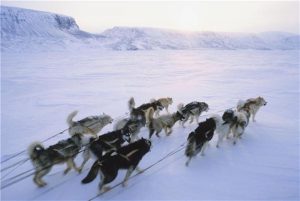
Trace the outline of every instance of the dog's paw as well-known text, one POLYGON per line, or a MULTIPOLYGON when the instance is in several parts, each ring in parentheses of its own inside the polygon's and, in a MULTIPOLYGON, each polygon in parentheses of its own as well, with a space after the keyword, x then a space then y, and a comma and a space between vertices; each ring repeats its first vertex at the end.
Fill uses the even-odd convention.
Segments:
POLYGON ((110 190, 112 188, 109 186, 104 186, 104 188, 103 186, 101 190, 100 188, 100 192, 103 192, 104 193, 110 190))
POLYGON ((81 174, 83 169, 84 168, 78 168, 77 171, 80 175, 81 174))

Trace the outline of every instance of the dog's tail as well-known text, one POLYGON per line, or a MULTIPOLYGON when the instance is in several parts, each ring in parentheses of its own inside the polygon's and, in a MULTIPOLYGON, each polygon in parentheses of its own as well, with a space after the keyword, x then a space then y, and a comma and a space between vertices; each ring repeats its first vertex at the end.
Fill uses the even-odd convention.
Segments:
POLYGON ((239 111, 245 106, 246 102, 247 101, 239 100, 236 107, 237 107, 237 111, 239 111))
POLYGON ((92 182, 96 177, 98 172, 99 172, 100 168, 100 164, 98 163, 98 159, 92 166, 88 174, 88 175, 80 182, 84 184, 92 182))
POLYGON ((153 120, 154 110, 152 107, 150 108, 145 111, 146 124, 148 127, 153 120))
POLYGON ((33 142, 28 148, 28 154, 31 159, 34 159, 38 157, 41 152, 45 150, 44 146, 39 142, 33 142))
POLYGON ((194 154, 196 149, 195 136, 194 132, 193 132, 191 133, 190 133, 187 140, 188 140, 188 141, 185 151, 185 155, 188 157, 192 157, 194 154))
POLYGON ((68 125, 71 127, 73 124, 73 118, 77 115, 78 111, 74 111, 68 115, 67 120, 66 120, 68 125))
POLYGON ((130 113, 132 110, 135 106, 135 101, 133 97, 131 97, 128 102, 128 106, 130 113))

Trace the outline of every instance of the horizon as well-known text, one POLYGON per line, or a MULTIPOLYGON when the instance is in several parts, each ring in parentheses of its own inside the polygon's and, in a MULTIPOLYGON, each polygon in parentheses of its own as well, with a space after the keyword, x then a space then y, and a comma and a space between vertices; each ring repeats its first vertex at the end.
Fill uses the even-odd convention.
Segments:
POLYGON ((108 29, 115 27, 138 28, 147 28, 171 30, 183 32, 203 32, 244 33, 277 32, 286 32, 299 34, 299 2, 292 1, 284 2, 228 2, 223 1, 219 2, 214 1, 210 2, 206 2, 202 1, 198 2, 135 2, 114 2, 99 1, 83 2, 49 2, 41 1, 37 2, 31 1, 2 1, 1 6, 15 7, 20 8, 59 14, 73 17, 81 30, 93 33, 100 33, 108 29), (155 9, 156 15, 153 15, 155 9), (141 16, 136 20, 137 16, 141 16), (207 18, 204 22, 203 18, 207 18), (243 12, 243 15, 238 14, 243 12))

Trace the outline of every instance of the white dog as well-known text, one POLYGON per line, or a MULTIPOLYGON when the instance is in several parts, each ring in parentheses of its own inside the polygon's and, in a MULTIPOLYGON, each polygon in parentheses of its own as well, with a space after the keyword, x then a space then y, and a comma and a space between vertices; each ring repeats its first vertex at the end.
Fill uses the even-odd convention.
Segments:
POLYGON ((261 107, 266 105, 267 103, 264 99, 263 97, 258 97, 256 98, 252 98, 245 100, 247 101, 242 101, 240 100, 237 105, 237 111, 246 110, 244 109, 249 110, 250 114, 251 116, 252 114, 252 121, 255 122, 255 116, 258 111, 261 107))
POLYGON ((216 129, 215 131, 218 135, 218 139, 216 147, 218 148, 219 147, 221 142, 224 138, 224 137, 229 135, 231 130, 231 127, 234 121, 235 113, 233 110, 229 109, 225 111, 221 119, 221 116, 217 114, 213 115, 212 117, 215 121, 216 125, 216 129))
POLYGON ((90 116, 78 121, 73 121, 73 118, 77 115, 78 111, 73 111, 75 112, 70 113, 67 118, 67 123, 69 127, 69 133, 71 136, 75 134, 91 134, 97 137, 97 135, 101 130, 102 128, 111 123, 112 123, 113 119, 110 116, 103 113, 103 115, 95 116, 90 116))

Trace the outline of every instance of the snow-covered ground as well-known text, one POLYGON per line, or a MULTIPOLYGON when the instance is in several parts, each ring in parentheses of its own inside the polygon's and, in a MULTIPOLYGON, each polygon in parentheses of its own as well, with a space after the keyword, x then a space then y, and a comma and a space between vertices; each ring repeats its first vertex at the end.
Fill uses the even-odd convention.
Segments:
MULTIPOLYGON (((33 141, 42 140, 65 129, 67 115, 74 110, 79 110, 78 119, 104 112, 116 119, 128 113, 127 102, 131 96, 135 97, 137 105, 147 102, 152 98, 171 96, 174 101, 170 111, 175 111, 178 103, 187 103, 194 100, 207 102, 211 108, 208 114, 234 106, 239 99, 262 96, 268 101, 267 106, 262 108, 257 115, 257 122, 251 122, 242 139, 234 147, 231 140, 225 140, 219 149, 215 148, 217 135, 214 137, 204 157, 199 156, 191 162, 189 168, 184 165, 186 159, 182 150, 129 181, 127 188, 118 187, 98 198, 100 200, 232 200, 299 200, 299 51, 295 50, 287 51, 275 50, 269 51, 249 50, 176 50, 138 51, 110 51, 85 49, 78 51, 27 53, 2 52, 1 63, 1 99, 2 105, 1 120, 1 161, 24 149, 33 141)), ((55 166, 45 179, 49 184, 43 188, 37 188, 30 177, 1 190, 1 200, 87 200, 97 194, 99 178, 87 185, 83 185, 79 182, 85 177, 92 163, 91 159, 82 175, 72 171, 67 175, 63 176, 64 165, 55 166)), ((159 139, 154 136, 152 142, 153 146, 151 152, 146 155, 141 162, 141 168, 145 168, 157 161, 186 141, 189 132, 197 127, 196 123, 189 125, 185 129, 176 124, 172 135, 168 137, 164 136, 159 139)), ((9 170, 1 173, 1 185, 16 175, 32 168, 31 162, 26 162, 13 171, 9 170)), ((61 139, 67 138, 69 134, 65 133, 44 143, 47 147, 61 139)), ((26 157, 25 153, 11 161, 1 163, 1 169, 26 157)), ((124 177, 125 171, 121 171, 114 184, 120 182, 124 177)), ((139 136, 147 136, 148 131, 144 128, 139 136)), ((100 133, 113 129, 111 124, 100 133)), ((80 154, 76 162, 82 161, 80 154)))

